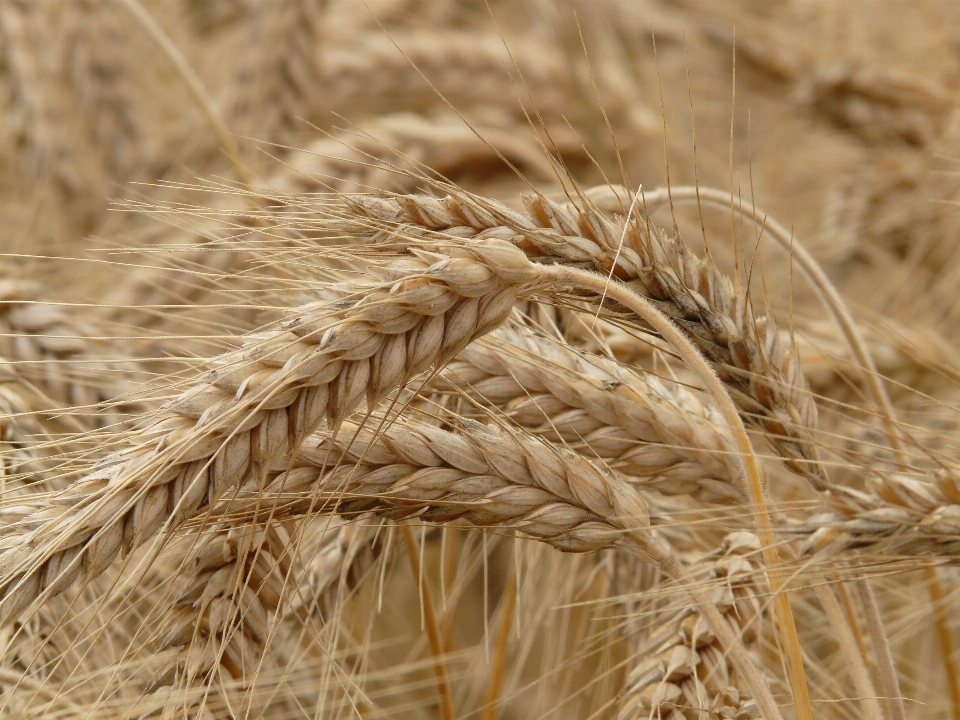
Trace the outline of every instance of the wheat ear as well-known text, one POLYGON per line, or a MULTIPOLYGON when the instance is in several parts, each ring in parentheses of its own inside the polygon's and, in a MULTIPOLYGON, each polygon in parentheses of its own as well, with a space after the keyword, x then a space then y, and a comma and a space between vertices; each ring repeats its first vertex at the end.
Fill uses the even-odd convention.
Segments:
POLYGON ((345 599, 376 562, 385 548, 379 520, 342 522, 327 516, 315 519, 316 527, 300 522, 292 537, 283 523, 245 524, 235 529, 227 518, 219 518, 212 533, 205 532, 197 543, 201 548, 183 561, 181 543, 164 555, 174 557, 184 574, 171 605, 163 607, 163 623, 149 644, 152 650, 177 650, 172 662, 159 665, 150 684, 152 704, 163 707, 165 712, 197 711, 210 704, 209 695, 220 693, 226 677, 231 691, 248 691, 243 703, 249 704, 256 682, 279 676, 288 668, 306 617, 317 613, 325 623, 335 617, 340 602, 345 599))
MULTIPOLYGON (((687 714, 745 720, 759 717, 759 710, 748 689, 730 665, 715 635, 709 631, 701 615, 692 606, 679 610, 669 608, 655 613, 649 635, 643 638, 631 654, 638 662, 630 671, 627 683, 619 697, 618 720, 644 720, 651 717, 684 718, 687 714)), ((757 596, 764 591, 756 583, 763 570, 750 556, 759 553, 761 543, 755 535, 740 532, 727 536, 718 552, 703 559, 698 567, 707 571, 707 594, 730 627, 754 655, 756 642, 762 634, 762 600, 757 596)))
POLYGON ((953 559, 960 554, 960 476, 952 470, 940 470, 925 478, 900 473, 880 474, 868 480, 868 489, 864 491, 844 487, 835 490, 831 499, 833 509, 807 519, 789 531, 809 535, 803 546, 803 553, 834 552, 849 548, 866 547, 888 554, 908 556, 923 555, 953 559))
MULTIPOLYGON (((446 522, 461 517, 477 525, 510 527, 569 551, 591 551, 616 544, 625 545, 640 555, 651 538, 645 508, 638 495, 611 473, 603 473, 575 453, 552 449, 550 445, 516 432, 471 426, 469 433, 455 434, 420 423, 397 420, 381 433, 376 432, 379 425, 375 417, 362 426, 345 423, 334 432, 319 433, 306 441, 295 459, 277 458, 276 470, 290 466, 265 487, 254 491, 251 505, 282 519, 299 508, 346 514, 373 512, 395 518, 414 514, 425 520, 446 522)), ((261 605, 275 611, 280 595, 262 580, 263 571, 248 582, 237 573, 249 563, 242 554, 221 552, 217 541, 208 554, 216 561, 215 576, 205 563, 181 597, 167 645, 185 645, 180 658, 187 682, 202 684, 216 662, 226 663, 231 673, 239 677, 235 657, 258 657, 266 618, 261 605), (248 649, 244 652, 233 647, 238 642, 248 649), (253 619, 240 623, 247 612, 253 619)), ((329 579, 360 569, 343 564, 343 555, 335 551, 329 579)), ((433 613, 428 610, 428 627, 435 656, 441 652, 433 613)), ((453 716, 448 689, 441 693, 446 715, 453 716)), ((442 663, 437 662, 439 687, 448 688, 442 663)), ((263 561, 254 547, 254 559, 269 568, 269 555, 263 561)), ((424 588, 424 603, 430 596, 424 588)))
MULTIPOLYGON (((732 208, 765 230, 797 263, 816 291, 844 337, 866 387, 870 390, 884 425, 888 439, 903 464, 908 465, 895 413, 869 347, 841 296, 815 259, 789 231, 767 213, 753 205, 746 205, 742 199, 733 199, 730 194, 714 188, 693 186, 660 189, 644 195, 645 209, 651 213, 660 205, 670 202, 710 205, 724 209, 732 208)), ((624 187, 610 186, 603 194, 607 202, 600 202, 597 193, 590 198, 598 203, 598 207, 609 212, 624 212, 630 203, 629 194, 624 187)))
POLYGON ((121 356, 116 344, 97 340, 98 332, 77 313, 39 301, 43 289, 35 283, 11 280, 0 280, 0 355, 16 365, 18 374, 39 395, 38 402, 46 404, 48 410, 74 408, 69 417, 81 424, 83 428, 114 425, 122 418, 144 411, 144 405, 132 401, 138 371, 133 363, 107 360, 96 355, 121 356))
POLYGON ((55 595, 77 579, 97 576, 121 553, 146 542, 162 527, 174 528, 274 457, 291 455, 296 445, 325 418, 334 426, 366 398, 371 404, 431 366, 448 361, 472 339, 498 326, 508 315, 519 290, 532 288, 541 272, 510 244, 488 242, 454 252, 457 257, 436 255, 407 259, 379 269, 387 283, 357 283, 331 287, 327 301, 308 306, 279 328, 248 339, 244 346, 219 358, 213 371, 162 410, 154 423, 134 436, 134 445, 4 530, 0 540, 0 587, 3 593, 0 616, 8 620, 40 597, 55 595))
POLYGON ((634 490, 612 473, 601 471, 579 454, 555 447, 511 429, 469 425, 467 433, 457 434, 417 422, 398 419, 378 433, 381 423, 372 420, 360 428, 345 423, 338 433, 321 432, 302 446, 293 468, 280 472, 268 486, 239 495, 230 505, 237 514, 270 505, 270 513, 280 518, 305 512, 374 513, 391 518, 418 517, 427 521, 446 522, 462 517, 474 525, 511 528, 566 551, 585 552, 620 545, 639 557, 659 563, 689 591, 711 629, 745 678, 767 717, 780 718, 776 705, 733 632, 659 539, 652 536, 643 502, 634 490))
MULTIPOLYGON (((426 118, 412 113, 392 113, 355 127, 344 129, 313 142, 283 159, 284 164, 266 183, 270 190, 286 194, 272 199, 301 212, 310 212, 310 198, 303 195, 334 191, 344 193, 368 192, 374 190, 412 191, 427 178, 462 173, 479 164, 498 162, 501 154, 516 166, 528 168, 544 179, 552 178, 554 167, 534 142, 512 132, 494 127, 470 125, 452 114, 426 118)), ((577 147, 570 138, 562 135, 555 141, 561 143, 560 152, 564 155, 576 155, 577 147)))
POLYGON ((647 513, 639 494, 611 472, 603 472, 577 453, 559 449, 516 430, 483 426, 465 419, 468 432, 454 433, 415 421, 394 420, 380 431, 380 421, 373 419, 361 426, 347 422, 335 433, 327 431, 314 435, 301 446, 291 469, 280 471, 288 463, 275 466, 276 477, 260 491, 241 492, 229 505, 234 513, 240 507, 268 506, 279 518, 311 511, 349 515, 373 512, 396 520, 412 516, 432 522, 449 522, 460 517, 478 526, 510 527, 567 551, 588 552, 621 544, 641 552, 650 539, 647 513))
POLYGON ((33 436, 39 435, 40 430, 29 403, 19 392, 17 378, 4 373, 0 378, 0 501, 22 491, 42 479, 45 467, 33 436))
POLYGON ((429 385, 434 389, 449 384, 481 402, 493 404, 519 425, 553 442, 560 442, 589 456, 600 457, 612 468, 648 487, 669 495, 689 494, 704 502, 739 502, 746 499, 738 483, 739 465, 732 439, 723 432, 722 421, 714 409, 705 405, 696 394, 677 385, 670 385, 652 376, 640 376, 603 357, 588 356, 566 345, 518 328, 502 328, 465 349, 429 385))
POLYGON ((360 516, 338 526, 330 524, 336 519, 325 517, 321 519, 322 526, 314 532, 304 531, 304 538, 299 553, 305 563, 304 573, 298 580, 297 586, 289 591, 289 601, 284 613, 291 616, 304 613, 318 615, 327 622, 336 614, 339 602, 349 595, 381 557, 385 550, 385 528, 381 520, 360 516))
POLYGON ((755 317, 745 292, 738 289, 706 259, 696 258, 680 241, 635 220, 641 209, 637 207, 628 222, 611 220, 585 203, 584 209, 552 202, 541 196, 526 198, 527 213, 519 213, 494 200, 447 188, 455 193, 443 198, 424 196, 350 197, 330 210, 339 217, 330 221, 331 227, 345 229, 393 247, 443 241, 443 236, 498 238, 515 243, 535 260, 592 266, 608 275, 625 281, 634 292, 653 301, 709 360, 747 420, 761 426, 788 466, 822 486, 825 482, 810 429, 817 427, 817 409, 792 346, 785 346, 771 320, 755 317))
POLYGON ((273 661, 265 649, 270 639, 272 618, 276 617, 293 564, 289 551, 290 539, 281 527, 271 525, 267 527, 251 526, 219 534, 206 543, 190 569, 188 580, 180 589, 171 609, 164 616, 164 626, 157 643, 159 649, 178 649, 175 665, 163 669, 153 684, 154 692, 160 691, 165 713, 184 712, 186 708, 201 709, 208 701, 209 688, 215 687, 214 678, 225 677, 242 686, 251 683, 273 661))

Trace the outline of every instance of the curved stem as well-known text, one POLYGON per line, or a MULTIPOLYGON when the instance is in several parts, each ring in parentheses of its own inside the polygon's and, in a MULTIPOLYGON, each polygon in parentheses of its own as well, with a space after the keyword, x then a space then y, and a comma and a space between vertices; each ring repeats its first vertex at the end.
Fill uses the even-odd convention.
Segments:
POLYGON ((746 205, 741 198, 731 199, 730 194, 718 189, 682 186, 656 190, 645 195, 647 211, 651 212, 671 198, 675 202, 698 202, 726 209, 732 205, 737 212, 767 230, 772 238, 794 258, 809 281, 817 290, 824 305, 839 327, 860 370, 863 381, 870 391, 885 427, 888 439, 900 463, 908 466, 909 462, 896 421, 896 415, 875 363, 866 343, 841 296, 815 259, 789 231, 766 213, 752 205, 746 205))
POLYGON ((550 266, 543 269, 542 276, 555 282, 593 291, 617 301, 635 313, 650 325, 663 339, 672 345, 688 368, 696 375, 713 398, 737 445, 747 491, 752 503, 765 566, 774 599, 775 612, 785 651, 787 667, 798 720, 812 720, 813 716, 805 674, 802 663, 802 654, 789 600, 784 591, 784 580, 764 492, 761 466, 736 408, 724 386, 704 358, 676 326, 651 303, 616 281, 579 268, 560 266, 550 266))

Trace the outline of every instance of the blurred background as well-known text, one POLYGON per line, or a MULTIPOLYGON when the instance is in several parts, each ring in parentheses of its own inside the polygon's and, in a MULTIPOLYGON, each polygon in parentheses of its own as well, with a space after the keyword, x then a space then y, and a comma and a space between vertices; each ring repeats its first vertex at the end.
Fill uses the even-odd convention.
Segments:
MULTIPOLYGON (((700 2, 693 0, 511 0, 141 0, 141 4, 195 72, 258 185, 286 190, 412 189, 413 181, 354 162, 365 152, 386 158, 392 148, 474 190, 511 200, 525 186, 491 148, 507 156, 538 188, 548 193, 558 185, 540 144, 561 156, 571 176, 585 185, 609 180, 652 188, 670 182, 719 187, 754 202, 796 233, 841 284, 848 300, 891 320, 930 323, 951 339, 956 331, 955 188, 958 124, 954 109, 960 62, 960 8, 950 2, 795 0, 700 2), (291 164, 329 183, 329 188, 298 180, 291 164)), ((136 245, 156 242, 140 219, 109 212, 109 198, 136 196, 170 200, 175 191, 154 185, 217 177, 235 181, 218 140, 180 73, 124 2, 112 0, 3 0, 0 4, 0 214, 3 252, 70 256, 86 253, 95 236, 136 245)), ((730 242, 729 217, 708 211, 708 227, 730 242)), ((763 271, 774 276, 786 263, 769 261, 763 271)))

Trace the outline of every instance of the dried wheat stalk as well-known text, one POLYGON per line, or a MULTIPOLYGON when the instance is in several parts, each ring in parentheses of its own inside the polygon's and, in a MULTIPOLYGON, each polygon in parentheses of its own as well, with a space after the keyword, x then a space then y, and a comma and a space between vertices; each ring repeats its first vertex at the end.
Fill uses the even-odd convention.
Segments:
POLYGON ((447 361, 474 338, 496 327, 508 316, 518 291, 533 289, 540 271, 510 244, 488 242, 455 252, 455 256, 427 255, 422 259, 409 258, 378 269, 387 283, 347 283, 329 288, 326 300, 306 308, 277 329, 249 338, 244 346, 219 358, 202 382, 167 404, 153 424, 133 436, 133 447, 108 459, 101 467, 37 508, 10 511, 24 518, 4 530, 1 557, 2 617, 15 616, 40 595, 55 595, 79 577, 95 577, 119 554, 149 540, 163 526, 177 526, 252 472, 256 476, 272 457, 285 456, 325 418, 335 426, 365 399, 372 403, 433 365, 447 361))

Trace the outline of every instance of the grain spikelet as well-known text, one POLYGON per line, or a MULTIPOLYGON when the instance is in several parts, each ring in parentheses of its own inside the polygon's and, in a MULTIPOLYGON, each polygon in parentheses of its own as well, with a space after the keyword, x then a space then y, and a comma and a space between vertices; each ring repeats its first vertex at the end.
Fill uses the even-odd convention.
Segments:
POLYGON ((43 290, 35 283, 0 279, 0 354, 14 362, 19 375, 38 391, 38 404, 34 410, 63 411, 72 407, 71 417, 86 427, 104 427, 118 424, 122 418, 143 411, 143 405, 132 401, 139 373, 133 363, 107 360, 110 355, 120 358, 122 354, 116 342, 112 343, 95 331, 92 324, 84 321, 76 312, 39 301, 43 290))
POLYGON ((846 487, 835 490, 831 499, 832 510, 812 516, 791 531, 811 534, 804 544, 804 552, 828 551, 832 552, 851 547, 870 547, 874 551, 903 556, 922 555, 947 558, 956 557, 960 549, 960 478, 954 470, 940 470, 924 478, 900 473, 878 474, 870 479, 866 492, 846 487))
POLYGON ((566 80, 563 65, 555 52, 528 39, 507 52, 500 35, 450 30, 446 32, 396 32, 387 37, 380 31, 363 34, 347 45, 330 46, 324 54, 323 103, 329 109, 349 107, 356 113, 388 109, 419 110, 445 106, 437 91, 457 108, 490 106, 503 107, 519 115, 520 103, 528 104, 527 88, 540 113, 559 119, 563 112, 566 80), (523 83, 516 75, 516 66, 523 75, 523 83))
POLYGON ((639 495, 612 473, 601 471, 576 453, 560 450, 518 431, 469 424, 469 432, 453 433, 413 421, 396 420, 378 436, 375 421, 361 427, 345 424, 338 434, 321 433, 305 442, 291 470, 280 473, 264 490, 279 515, 321 509, 346 515, 374 512, 393 519, 415 516, 427 521, 448 522, 462 517, 474 525, 512 528, 567 551, 586 552, 620 544, 640 550, 651 541, 646 510, 639 495))
MULTIPOLYGON (((545 179, 552 179, 553 167, 534 142, 494 126, 480 125, 467 126, 460 118, 444 115, 428 118, 412 113, 391 113, 376 120, 313 142, 284 159, 284 167, 272 175, 267 184, 273 190, 296 195, 331 191, 350 193, 378 190, 409 191, 424 183, 423 174, 451 177, 473 174, 480 176, 500 166, 505 172, 507 168, 496 152, 501 153, 518 168, 532 170, 545 179)), ((561 155, 569 157, 582 152, 574 137, 561 132, 554 134, 553 138, 561 155)), ((306 209, 305 198, 282 198, 295 207, 306 209)))
POLYGON ((290 539, 282 529, 274 525, 267 527, 245 527, 220 534, 206 542, 164 618, 163 634, 158 640, 159 650, 176 650, 174 666, 161 669, 152 685, 164 716, 193 712, 207 704, 229 706, 262 676, 278 677, 274 656, 265 652, 284 590, 285 581, 292 568, 292 560, 288 546, 290 539), (221 701, 210 697, 211 691, 228 693, 221 701))

